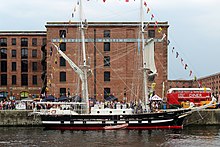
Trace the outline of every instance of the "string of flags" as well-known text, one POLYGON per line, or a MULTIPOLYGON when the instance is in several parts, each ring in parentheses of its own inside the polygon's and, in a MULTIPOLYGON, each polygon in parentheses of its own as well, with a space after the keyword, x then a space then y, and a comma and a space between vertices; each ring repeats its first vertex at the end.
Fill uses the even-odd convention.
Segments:
MULTIPOLYGON (((184 63, 184 61, 182 57, 180 57, 180 55, 178 51, 176 51, 175 47, 172 47, 172 54, 174 54, 176 58, 176 59, 180 59, 181 64, 185 70, 189 70, 189 76, 191 77, 193 73, 192 71, 189 67, 187 63, 184 63)), ((194 78, 196 81, 196 76, 194 78)))
MULTIPOLYGON (((154 21, 154 30, 161 34, 165 35, 166 37, 166 34, 163 34, 163 28, 159 26, 158 22, 159 21, 155 20, 155 16, 152 12, 151 14, 151 10, 146 1, 147 0, 145 0, 143 4, 144 8, 145 6, 145 11, 149 16, 151 21, 154 21)), ((184 63, 184 62, 183 58, 181 58, 178 51, 175 51, 175 47, 172 48, 172 53, 175 54, 176 58, 179 59, 180 59, 181 63, 185 70, 189 70, 189 76, 191 77, 193 74, 192 69, 191 71, 188 65, 189 64, 184 63)), ((77 4, 73 9, 72 18, 73 18, 76 11, 77 11, 77 7, 80 3, 80 1, 78 0, 77 3, 77 4)), ((117 0, 119 1, 128 2, 135 1, 137 0, 117 0)), ((149 28, 147 27, 151 24, 150 23, 149 21, 148 24, 147 23, 145 27, 144 25, 144 29, 149 28)), ((100 0, 100 1, 102 1, 105 3, 110 0, 100 0)), ((170 43, 170 40, 167 40, 167 45, 171 44, 170 43)), ((95 0, 86 0, 89 1, 93 1, 95 0)), ((193 78, 196 79, 196 76, 193 78)), ((95 1, 99 1, 97 0, 95 1)))
MULTIPOLYGON (((151 14, 151 9, 149 8, 147 3, 146 0, 145 0, 143 4, 146 9, 145 11, 148 15, 149 14, 151 22, 152 21, 155 19, 155 16, 152 12, 151 14)), ((159 27, 158 22, 159 21, 155 21, 154 24, 154 30, 157 30, 158 33, 162 33, 163 30, 162 27, 159 27)), ((76 6, 74 6, 73 11, 71 15, 72 15, 72 18, 76 17, 75 16, 75 14, 80 3, 80 1, 78 0, 76 6)), ((128 2, 135 1, 137 0, 118 0, 121 1, 128 2)), ((145 25, 144 28, 148 28, 148 27, 150 23, 149 21, 146 27, 145 25)), ((102 0, 104 3, 108 1, 111 1, 109 0, 102 0)), ((86 0, 89 1, 95 1, 93 0, 86 0)), ((100 0, 95 0, 98 1, 100 0)))

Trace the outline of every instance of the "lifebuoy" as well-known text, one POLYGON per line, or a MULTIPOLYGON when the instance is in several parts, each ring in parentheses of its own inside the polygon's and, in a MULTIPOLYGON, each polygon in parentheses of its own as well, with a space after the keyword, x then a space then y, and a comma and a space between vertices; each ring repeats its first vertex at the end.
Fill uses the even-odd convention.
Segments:
POLYGON ((52 110, 51 113, 54 114, 56 113, 56 110, 52 110))

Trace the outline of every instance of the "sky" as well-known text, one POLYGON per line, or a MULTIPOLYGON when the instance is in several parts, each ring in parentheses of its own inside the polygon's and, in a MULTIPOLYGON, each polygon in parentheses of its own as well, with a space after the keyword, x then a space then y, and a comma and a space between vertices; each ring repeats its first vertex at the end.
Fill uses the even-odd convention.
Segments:
MULTIPOLYGON (((144 17, 146 22, 150 20, 150 14, 152 14, 155 16, 154 21, 168 21, 169 27, 168 38, 170 42, 168 49, 168 79, 176 80, 185 79, 194 79, 194 75, 199 78, 211 75, 220 72, 219 56, 220 54, 219 40, 220 26, 219 28, 220 20, 220 8, 219 10, 220 0, 145 0, 150 10, 149 14, 145 13, 144 17), (176 51, 180 55, 176 59, 176 51), (187 69, 184 69, 186 63, 188 65, 187 69), (192 75, 190 77, 190 71, 192 71, 192 75), (174 52, 172 52, 174 46, 174 52), (183 60, 181 63, 181 57, 183 60)), ((76 5, 78 0, 0 0, 1 3, 0 8, 0 31, 41 30, 45 30, 45 26, 46 22, 50 22, 69 21, 70 19, 73 21, 78 21, 78 17, 71 18, 72 11, 76 5)), ((103 0, 83 0, 84 8, 83 15, 88 21, 139 21, 140 0, 128 0, 131 2, 125 2, 125 0, 106 0, 105 4, 103 0)), ((78 16, 78 8, 74 16, 78 16)))

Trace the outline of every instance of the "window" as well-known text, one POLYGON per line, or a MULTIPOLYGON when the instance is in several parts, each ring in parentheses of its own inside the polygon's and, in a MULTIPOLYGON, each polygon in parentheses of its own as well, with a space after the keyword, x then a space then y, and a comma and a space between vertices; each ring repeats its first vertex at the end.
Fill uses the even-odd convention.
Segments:
POLYGON ((12 45, 16 45, 16 38, 12 38, 11 41, 12 41, 12 45))
POLYGON ((66 66, 66 62, 64 58, 62 57, 60 57, 60 66, 66 66))
POLYGON ((21 38, 21 47, 27 47, 28 45, 28 38, 21 38))
POLYGON ((104 38, 110 38, 110 30, 104 30, 104 38))
POLYGON ((32 51, 32 58, 36 58, 37 56, 37 50, 35 49, 33 50, 32 51))
POLYGON ((155 36, 155 30, 148 30, 148 37, 150 38, 154 38, 155 36))
POLYGON ((37 46, 37 38, 32 38, 32 46, 37 46))
POLYGON ((60 50, 62 51, 66 51, 66 43, 60 43, 60 50))
POLYGON ((12 85, 16 85, 16 75, 12 75, 12 85))
POLYGON ((27 86, 28 84, 28 74, 22 74, 21 77, 21 85, 23 86, 27 86))
POLYGON ((1 74, 1 85, 7 85, 7 74, 1 74))
POLYGON ((60 72, 60 82, 65 82, 66 80, 66 72, 60 72))
POLYGON ((110 42, 104 42, 104 51, 110 51, 110 42))
POLYGON ((16 62, 12 62, 12 71, 16 71, 16 62))
POLYGON ((7 38, 0 38, 0 46, 7 46, 7 38))
POLYGON ((37 71, 37 62, 32 62, 32 71, 37 71))
POLYGON ((33 75, 32 78, 32 83, 33 85, 37 85, 37 75, 33 75))
POLYGON ((1 61, 1 72, 7 72, 7 61, 1 61))
POLYGON ((42 41, 42 45, 46 45, 47 40, 45 39, 47 38, 43 38, 42 41))
POLYGON ((110 72, 109 71, 105 71, 104 74, 104 81, 110 81, 110 72))
POLYGON ((59 30, 59 34, 60 38, 66 38, 66 30, 59 30))
POLYGON ((21 72, 28 72, 28 61, 26 60, 22 60, 21 63, 21 72))
POLYGON ((60 96, 66 96, 66 88, 60 88, 60 96))
POLYGON ((110 65, 110 56, 104 56, 104 65, 105 67, 109 67, 110 65))
POLYGON ((6 48, 2 48, 1 51, 1 59, 7 59, 7 49, 6 48))
POLYGON ((11 52, 11 56, 14 58, 16 58, 16 50, 12 50, 11 52))
POLYGON ((105 100, 108 96, 109 97, 111 89, 109 88, 104 88, 104 98, 105 100))
POLYGON ((27 59, 28 57, 28 49, 26 48, 22 48, 21 51, 21 58, 23 59, 27 59))

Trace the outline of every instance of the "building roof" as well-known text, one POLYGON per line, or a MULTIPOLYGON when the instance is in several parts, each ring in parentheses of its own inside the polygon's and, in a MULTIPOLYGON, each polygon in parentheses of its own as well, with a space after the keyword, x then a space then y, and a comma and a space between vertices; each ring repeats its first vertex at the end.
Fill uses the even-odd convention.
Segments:
POLYGON ((20 36, 25 36, 23 35, 27 36, 31 36, 34 35, 34 36, 38 35, 42 36, 46 36, 46 31, 0 31, 0 35, 3 36, 17 36, 15 35, 20 36))
MULTIPOLYGON (((88 22, 88 25, 91 26, 102 26, 111 27, 126 26, 139 26, 141 25, 140 22, 88 22)), ((59 27, 62 26, 60 27, 67 26, 79 26, 80 24, 80 22, 46 22, 48 23, 44 26, 48 27, 59 26, 59 27)), ((165 27, 169 27, 168 22, 158 22, 157 26, 165 27)), ((149 26, 155 26, 155 22, 149 22, 150 23, 149 26)), ((146 25, 148 22, 145 22, 146 25)))

